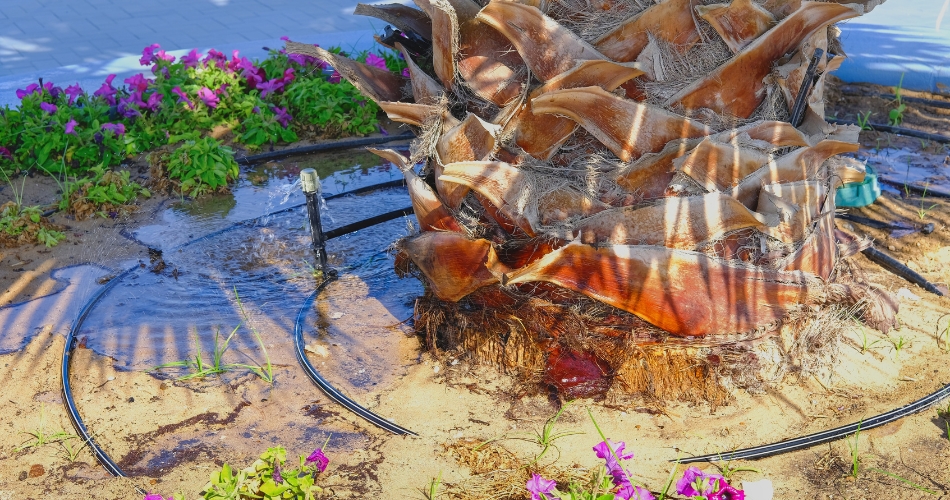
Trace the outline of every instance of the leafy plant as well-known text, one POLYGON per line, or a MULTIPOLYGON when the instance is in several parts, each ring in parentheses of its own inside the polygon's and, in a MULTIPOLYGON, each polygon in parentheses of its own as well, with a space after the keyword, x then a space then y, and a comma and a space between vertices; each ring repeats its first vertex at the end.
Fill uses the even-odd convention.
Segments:
POLYGON ((233 156, 233 152, 230 147, 223 146, 221 142, 211 137, 187 140, 167 158, 167 170, 169 177, 179 180, 181 191, 195 197, 227 186, 228 182, 237 178, 239 174, 239 167, 233 156))
POLYGON ((863 420, 858 422, 858 427, 852 438, 845 438, 850 451, 851 459, 851 466, 850 475, 857 480, 859 473, 859 465, 861 461, 859 451, 859 438, 861 427, 863 420))
POLYGON ((10 244, 29 243, 40 243, 49 248, 56 245, 65 238, 65 234, 54 229, 52 225, 43 219, 41 209, 37 206, 23 206, 14 201, 9 201, 0 206, 0 241, 7 240, 10 244))
POLYGON ((904 113, 907 109, 906 105, 902 102, 902 84, 904 76, 903 72, 898 85, 895 89, 895 98, 894 102, 897 106, 889 111, 889 124, 893 126, 899 126, 903 123, 904 113))
POLYGON ((48 444, 63 443, 72 439, 79 439, 77 435, 69 433, 62 429, 54 432, 48 432, 46 428, 46 421, 45 406, 41 404, 40 410, 39 427, 31 431, 21 432, 30 436, 33 438, 26 441, 14 449, 16 453, 31 448, 38 448, 48 444))
POLYGON ((150 197, 151 193, 140 185, 130 180, 130 172, 126 170, 117 171, 107 170, 103 165, 90 168, 92 175, 71 181, 67 180, 63 182, 63 194, 59 204, 60 210, 66 210, 80 220, 84 219, 93 214, 104 216, 109 212, 126 212, 131 210, 130 203, 140 196, 145 197, 150 197))
POLYGON ((258 460, 245 469, 235 470, 229 465, 225 463, 220 470, 211 474, 210 481, 204 488, 203 498, 207 500, 256 499, 312 499, 323 490, 314 483, 317 475, 325 471, 329 461, 323 453, 322 448, 317 449, 309 456, 300 456, 300 466, 291 470, 284 469, 286 458, 286 450, 281 447, 272 447, 262 454, 258 460))
POLYGON ((236 367, 243 367, 243 365, 229 364, 224 364, 222 360, 231 340, 239 329, 241 325, 239 324, 222 343, 220 336, 220 330, 216 329, 215 334, 213 347, 212 358, 210 362, 205 362, 202 353, 200 339, 196 330, 195 335, 195 339, 196 353, 193 359, 184 360, 167 363, 156 366, 151 370, 155 371, 167 368, 174 368, 178 367, 191 369, 192 373, 178 377, 178 380, 187 380, 195 378, 202 378, 209 375, 224 373, 236 367))

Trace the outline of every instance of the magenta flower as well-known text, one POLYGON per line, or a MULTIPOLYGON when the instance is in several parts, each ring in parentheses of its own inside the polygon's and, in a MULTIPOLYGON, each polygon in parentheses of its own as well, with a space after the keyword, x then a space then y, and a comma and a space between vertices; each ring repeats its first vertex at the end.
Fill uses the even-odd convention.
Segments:
POLYGON ((157 494, 149 494, 145 496, 143 500, 165 500, 161 495, 157 494))
POLYGON ((648 490, 642 487, 633 485, 628 482, 621 486, 615 494, 615 500, 655 500, 654 495, 648 490))
POLYGON ((77 84, 69 86, 64 91, 67 95, 69 99, 68 100, 69 104, 71 105, 75 102, 76 98, 82 94, 83 92, 81 88, 78 83, 77 84))
POLYGON ((266 97, 269 93, 275 93, 283 89, 284 84, 282 80, 277 78, 258 84, 257 87, 261 92, 261 96, 262 98, 266 97))
POLYGON ((226 67, 227 59, 225 55, 221 52, 214 49, 210 49, 207 55, 203 61, 206 65, 209 64, 216 64, 223 69, 227 68, 226 67))
POLYGON ((172 88, 172 92, 178 96, 179 98, 177 102, 180 103, 186 103, 190 109, 195 109, 194 103, 193 103, 181 89, 178 85, 172 88))
POLYGON ((614 443, 608 439, 606 442, 602 442, 592 448, 598 457, 605 460, 607 470, 613 477, 613 483, 617 486, 622 486, 629 483, 627 475, 617 460, 630 460, 634 456, 633 452, 624 453, 625 443, 622 441, 614 443))
POLYGON ((271 110, 275 113, 276 117, 275 116, 276 121, 282 125, 282 127, 287 128, 289 124, 293 117, 287 112, 285 108, 275 107, 277 106, 271 106, 271 110))
POLYGON ((329 463, 329 459, 325 456, 322 450, 318 448, 313 451, 306 459, 306 464, 315 464, 317 469, 321 473, 325 471, 329 463))
POLYGON ((272 474, 272 480, 277 484, 283 484, 284 480, 282 476, 279 464, 275 459, 274 466, 272 474))
POLYGON ((388 71, 388 68, 386 64, 385 59, 375 54, 371 53, 367 55, 366 62, 367 65, 376 67, 388 71))
POLYGON ((65 128, 65 134, 71 134, 77 136, 79 135, 75 132, 75 127, 79 124, 75 121, 76 120, 72 118, 66 123, 65 128))
POLYGON ((185 68, 195 68, 200 60, 200 55, 196 49, 192 49, 189 53, 181 58, 181 62, 182 62, 185 68))
POLYGON ((16 95, 19 99, 23 99, 27 96, 31 94, 40 92, 40 86, 36 83, 32 83, 25 89, 20 89, 16 90, 16 95))
POLYGON ((144 92, 147 88, 149 84, 153 82, 153 80, 145 78, 142 74, 137 74, 133 76, 125 79, 124 82, 129 85, 129 90, 140 92, 144 92))
POLYGON ((294 68, 290 67, 285 70, 282 79, 283 84, 286 85, 294 81, 295 77, 295 72, 294 68))
POLYGON ((152 64, 155 60, 155 56, 154 54, 155 50, 160 48, 159 44, 155 43, 148 46, 143 49, 142 53, 142 57, 139 61, 141 66, 146 66, 152 64))
POLYGON ((289 37, 285 35, 285 36, 280 37, 280 40, 285 41, 290 41, 289 37))
POLYGON ((401 73, 403 77, 408 78, 412 77, 411 76, 408 67, 404 68, 403 67, 402 73, 401 73))
POLYGON ((264 72, 262 69, 256 68, 252 65, 250 68, 246 68, 241 72, 241 76, 245 79, 249 89, 256 89, 263 82, 264 78, 264 72))
POLYGON ((328 80, 331 83, 340 83, 341 81, 341 77, 340 73, 335 70, 334 70, 328 80))
POLYGON ((12 154, 8 149, 4 147, 0 147, 0 156, 6 157, 7 158, 11 160, 15 159, 14 158, 12 154))
POLYGON ((125 128, 124 124, 120 123, 107 123, 102 125, 101 130, 107 130, 113 132, 117 136, 122 136, 125 132, 125 128))
POLYGON ((92 95, 104 98, 109 104, 114 105, 116 104, 115 95, 117 91, 112 85, 112 82, 116 76, 115 74, 109 74, 102 86, 92 95))
POLYGON ((719 490, 720 486, 726 484, 724 477, 718 474, 708 474, 702 471, 695 466, 691 466, 685 470, 682 478, 676 482, 676 490, 678 494, 686 496, 707 496, 719 490))
POLYGON ((708 495, 707 500, 745 500, 745 495, 743 490, 739 490, 727 484, 723 483, 722 489, 717 492, 708 495))
POLYGON ((50 114, 56 113, 58 107, 53 104, 43 102, 41 103, 40 104, 40 108, 44 111, 50 114))
POLYGON ((541 500, 543 494, 546 499, 552 500, 560 497, 555 497, 551 495, 556 485, 556 481, 544 479, 543 477, 538 474, 533 474, 532 478, 526 483, 526 488, 532 495, 531 500, 541 500))
POLYGON ((218 104, 219 100, 215 93, 206 87, 202 87, 198 92, 198 96, 202 101, 205 105, 211 108, 215 108, 218 104))

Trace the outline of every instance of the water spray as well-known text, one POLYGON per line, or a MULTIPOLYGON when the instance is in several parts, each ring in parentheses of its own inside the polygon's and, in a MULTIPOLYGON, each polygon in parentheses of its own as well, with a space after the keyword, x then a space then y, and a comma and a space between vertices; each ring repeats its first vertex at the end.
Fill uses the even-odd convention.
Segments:
POLYGON ((308 168, 300 171, 301 186, 306 198, 306 202, 311 231, 312 245, 313 250, 316 257, 324 274, 328 275, 332 272, 328 266, 328 259, 326 251, 326 238, 322 228, 320 209, 320 180, 319 176, 314 169, 308 168))

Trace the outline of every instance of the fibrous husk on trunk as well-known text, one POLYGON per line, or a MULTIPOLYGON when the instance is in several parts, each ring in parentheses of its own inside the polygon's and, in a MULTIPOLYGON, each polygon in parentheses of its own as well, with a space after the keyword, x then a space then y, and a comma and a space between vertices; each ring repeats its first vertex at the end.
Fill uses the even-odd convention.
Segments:
POLYGON ((394 6, 361 6, 359 10, 432 39, 431 52, 412 55, 397 43, 409 67, 411 86, 400 77, 303 44, 288 43, 288 48, 325 59, 395 119, 421 132, 411 156, 425 165, 420 175, 395 151, 376 151, 403 169, 421 231, 397 243, 397 268, 417 275, 427 288, 417 307, 416 325, 432 351, 457 350, 558 389, 569 397, 593 396, 613 386, 661 400, 675 398, 723 403, 734 387, 760 388, 788 371, 830 362, 827 354, 808 347, 785 352, 778 345, 811 346, 816 335, 833 344, 836 321, 850 313, 885 331, 893 323, 897 305, 886 292, 866 282, 845 259, 868 243, 850 240, 834 227, 834 190, 843 183, 863 180, 863 164, 841 156, 857 149, 857 129, 826 124, 823 117, 823 76, 840 65, 834 23, 868 12, 882 0, 721 0, 601 0, 597 2, 526 0, 417 0, 420 11, 394 6), (821 48, 817 79, 805 97, 799 95, 809 63, 821 48), (788 123, 791 108, 801 96, 807 104, 803 123, 788 123), (413 103, 402 94, 411 87, 413 103))

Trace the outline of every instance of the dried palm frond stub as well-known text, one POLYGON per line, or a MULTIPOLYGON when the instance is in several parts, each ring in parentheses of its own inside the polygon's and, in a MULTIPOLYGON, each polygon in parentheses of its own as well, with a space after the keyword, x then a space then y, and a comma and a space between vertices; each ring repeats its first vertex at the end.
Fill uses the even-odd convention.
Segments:
POLYGON ((849 307, 873 327, 887 329, 893 322, 897 304, 881 289, 863 282, 841 262, 862 245, 834 229, 834 189, 842 182, 863 179, 863 164, 837 155, 857 150, 857 130, 827 124, 822 117, 824 75, 841 64, 833 24, 868 12, 882 0, 721 0, 668 0, 636 2, 417 0, 421 11, 402 6, 361 6, 359 11, 414 33, 411 48, 387 36, 407 61, 411 81, 307 45, 288 43, 288 50, 322 57, 389 114, 421 134, 412 147, 414 161, 425 160, 419 176, 395 151, 374 151, 402 168, 422 231, 397 243, 400 267, 406 265, 428 287, 418 306, 417 328, 425 333, 429 348, 465 349, 475 359, 499 364, 576 396, 604 391, 614 379, 624 389, 662 398, 707 399, 719 404, 727 397, 721 377, 731 377, 731 387, 761 384, 761 373, 783 372, 764 354, 774 333, 802 327, 810 317, 837 317, 819 311, 849 307), (794 100, 802 97, 807 105, 800 127, 789 122, 794 100), (813 54, 820 54, 815 85, 802 85, 813 54), (419 39, 431 41, 431 50, 419 50, 419 39), (562 384, 575 375, 584 383, 562 384))

